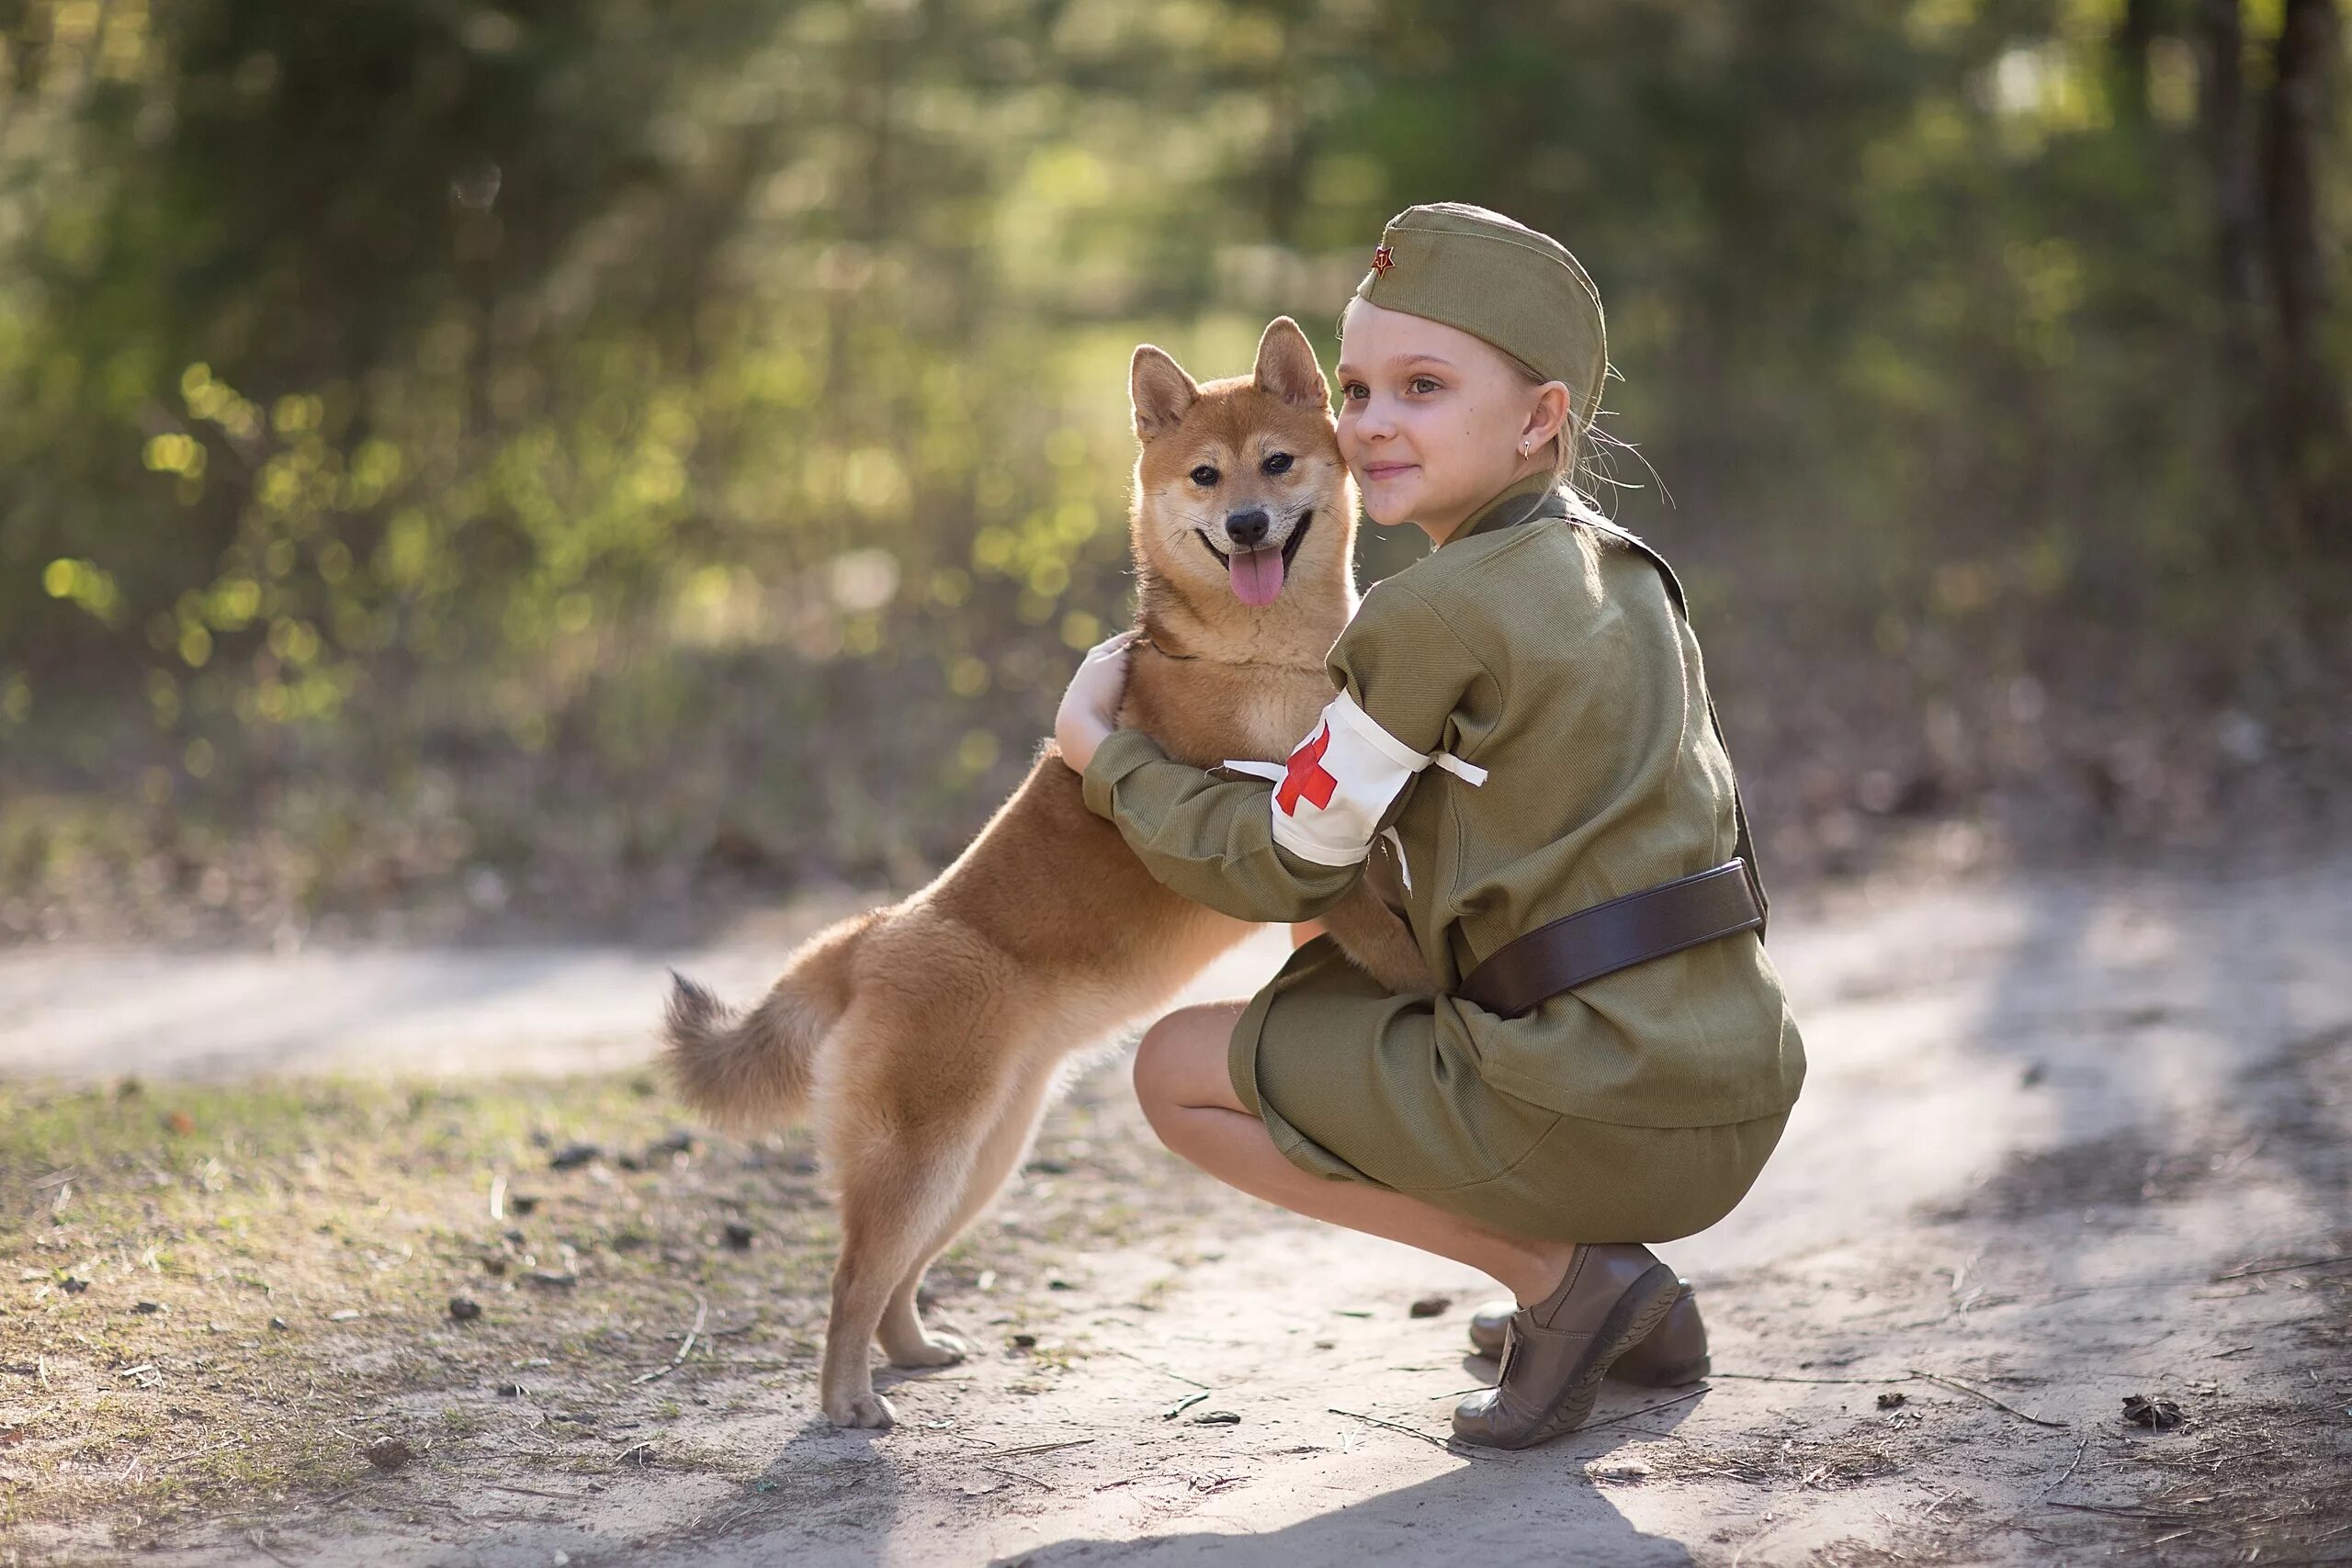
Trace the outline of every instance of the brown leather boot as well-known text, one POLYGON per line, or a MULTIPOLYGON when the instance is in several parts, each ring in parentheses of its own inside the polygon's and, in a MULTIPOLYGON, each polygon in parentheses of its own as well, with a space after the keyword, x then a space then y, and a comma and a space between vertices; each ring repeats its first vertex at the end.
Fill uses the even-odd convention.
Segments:
MULTIPOLYGON (((1610 1369, 1608 1376, 1640 1385, 1658 1387, 1682 1386, 1708 1376, 1712 1366, 1705 1328, 1690 1281, 1679 1279, 1679 1295, 1663 1321, 1651 1334, 1624 1353, 1610 1369)), ((1508 1322, 1517 1308, 1515 1303, 1508 1300, 1483 1304, 1470 1319, 1469 1335, 1475 1351, 1492 1359, 1502 1354, 1508 1322)))
POLYGON ((1657 1326, 1679 1298, 1680 1284, 1672 1269, 1638 1244, 1578 1244, 1559 1285, 1543 1300, 1511 1314, 1497 1385, 1466 1397, 1453 1412, 1453 1430, 1464 1441, 1506 1449, 1526 1448, 1573 1430, 1586 1420, 1609 1367, 1657 1326))

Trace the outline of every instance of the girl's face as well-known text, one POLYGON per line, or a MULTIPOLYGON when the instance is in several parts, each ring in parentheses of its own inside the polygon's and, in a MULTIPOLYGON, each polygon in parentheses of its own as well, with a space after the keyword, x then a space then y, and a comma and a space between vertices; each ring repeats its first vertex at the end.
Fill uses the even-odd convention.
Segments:
POLYGON ((1476 336, 1430 319, 1389 310, 1357 297, 1345 310, 1337 378, 1340 404, 1336 425, 1340 452, 1360 486, 1366 515, 1383 526, 1410 521, 1441 545, 1476 510, 1522 478, 1550 469, 1548 445, 1566 415, 1569 398, 1562 382, 1531 385, 1506 357, 1476 336))

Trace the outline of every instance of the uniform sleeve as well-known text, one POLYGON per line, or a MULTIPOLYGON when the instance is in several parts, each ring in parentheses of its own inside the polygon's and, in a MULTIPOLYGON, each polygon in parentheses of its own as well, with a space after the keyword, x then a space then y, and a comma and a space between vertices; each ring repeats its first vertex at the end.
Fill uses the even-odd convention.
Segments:
POLYGON ((1363 863, 1336 866, 1317 863, 1277 845, 1272 836, 1271 783, 1257 779, 1222 780, 1200 769, 1168 759, 1148 734, 1122 729, 1103 739, 1081 776, 1086 807, 1116 825, 1125 841, 1157 880, 1187 897, 1240 919, 1288 923, 1310 919, 1338 903, 1363 874, 1363 863))
POLYGON ((1228 782, 1168 758, 1140 731, 1116 731, 1098 750, 1082 776, 1088 807, 1114 823, 1156 879, 1189 898, 1238 918, 1264 921, 1306 919, 1337 903, 1362 874, 1372 840, 1396 818, 1418 775, 1430 765, 1462 693, 1485 668, 1453 629, 1412 589, 1390 582, 1370 592, 1329 655, 1328 669, 1340 690, 1315 727, 1295 748, 1280 787, 1254 778, 1228 782))
POLYGON ((1447 723, 1471 682, 1487 673, 1485 666, 1449 623, 1408 583, 1390 580, 1374 585, 1329 655, 1328 667, 1332 679, 1381 729, 1412 752, 1432 754, 1442 747, 1447 723))

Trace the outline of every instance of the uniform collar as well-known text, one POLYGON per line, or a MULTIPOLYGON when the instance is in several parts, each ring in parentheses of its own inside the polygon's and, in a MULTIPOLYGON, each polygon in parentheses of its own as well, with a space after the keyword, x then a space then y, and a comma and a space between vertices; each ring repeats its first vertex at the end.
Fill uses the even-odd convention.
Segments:
POLYGON ((1548 473, 1527 476, 1489 501, 1446 538, 1447 545, 1476 535, 1497 532, 1542 517, 1565 517, 1567 513, 1566 503, 1548 473))

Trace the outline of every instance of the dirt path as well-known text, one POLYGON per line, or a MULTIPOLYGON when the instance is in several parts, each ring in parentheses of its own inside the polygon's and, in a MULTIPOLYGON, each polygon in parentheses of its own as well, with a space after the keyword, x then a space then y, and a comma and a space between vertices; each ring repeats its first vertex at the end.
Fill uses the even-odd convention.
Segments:
MULTIPOLYGON (((492 1467, 425 1478, 398 1505, 348 1497, 239 1532, 183 1533, 141 1561, 469 1563, 1408 1562, 1795 1563, 2352 1562, 2352 859, 2339 855, 2292 872, 2216 881, 2121 873, 1776 903, 1772 947, 1804 1024, 1812 1073, 1781 1151, 1741 1210, 1712 1232, 1659 1249, 1699 1287, 1718 1372, 1693 1398, 1612 1385, 1587 1431, 1522 1456, 1454 1452, 1441 1442, 1452 1397, 1492 1371, 1464 1355, 1462 1321, 1487 1287, 1454 1266, 1279 1215, 1177 1173, 1159 1201, 1187 1207, 1146 1244, 1052 1252, 1023 1226, 1047 1201, 1141 1202, 1108 1171, 1162 1163, 1111 1059, 1054 1114, 1033 1164, 967 1240, 934 1314, 986 1348, 970 1365, 884 1382, 904 1421, 889 1434, 837 1434, 813 1416, 814 1302, 778 1304, 764 1375, 690 1359, 669 1384, 687 1407, 657 1441, 654 1467, 595 1479, 492 1467), (2175 1401, 2186 1424, 2155 1433, 2121 1419, 2129 1394, 2175 1401), (1433 1319, 1408 1312, 1431 1293, 1452 1300, 1433 1319)), ((0 957, 0 1071, 547 1070, 639 1059, 665 954, 300 955, 284 960, 22 952, 0 957)), ((696 964, 739 993, 765 976, 777 931, 744 933, 696 964)), ((1246 992, 1281 953, 1271 932, 1198 989, 1246 992)))

